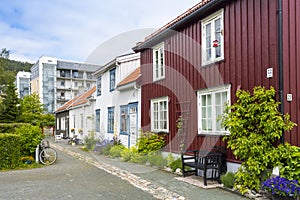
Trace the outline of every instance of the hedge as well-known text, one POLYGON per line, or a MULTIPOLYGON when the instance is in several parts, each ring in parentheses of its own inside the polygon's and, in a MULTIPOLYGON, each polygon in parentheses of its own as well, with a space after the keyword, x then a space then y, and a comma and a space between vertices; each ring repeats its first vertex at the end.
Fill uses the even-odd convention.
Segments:
POLYGON ((18 128, 22 126, 27 125, 27 123, 0 123, 0 133, 14 133, 16 128, 18 128))
POLYGON ((20 142, 21 136, 15 134, 11 134, 3 133, 1 134, 0 135, 0 170, 7 169, 14 169, 20 166, 21 164, 21 158, 20 160, 21 154, 21 147, 20 142))

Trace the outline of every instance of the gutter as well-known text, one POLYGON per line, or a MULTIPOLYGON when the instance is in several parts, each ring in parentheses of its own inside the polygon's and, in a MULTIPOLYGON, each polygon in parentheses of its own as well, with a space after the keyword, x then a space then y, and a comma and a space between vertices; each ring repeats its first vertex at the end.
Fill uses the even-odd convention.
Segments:
POLYGON ((161 32, 156 35, 155 35, 148 40, 145 41, 139 44, 132 48, 135 52, 137 52, 143 49, 146 49, 151 47, 158 43, 164 38, 165 38, 173 33, 174 33, 175 30, 187 23, 188 23, 193 20, 200 17, 203 14, 216 6, 220 5, 223 3, 227 2, 229 0, 213 0, 211 1, 200 8, 181 20, 175 23, 166 29, 162 30, 161 32))
MULTIPOLYGON (((283 8, 282 4, 283 2, 282 0, 278 0, 278 11, 277 9, 278 15, 278 60, 279 78, 279 99, 280 103, 279 110, 283 115, 284 113, 284 91, 283 70, 283 12, 283 8)), ((281 143, 284 143, 284 130, 282 130, 282 135, 280 139, 281 143)))

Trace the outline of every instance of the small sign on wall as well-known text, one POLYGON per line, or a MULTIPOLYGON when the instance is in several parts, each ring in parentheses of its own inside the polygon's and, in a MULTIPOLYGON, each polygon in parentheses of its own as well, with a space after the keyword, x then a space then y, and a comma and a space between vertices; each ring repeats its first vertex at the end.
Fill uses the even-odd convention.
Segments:
POLYGON ((290 102, 292 101, 292 94, 287 94, 287 101, 290 102))
POLYGON ((267 78, 272 78, 273 76, 273 68, 268 68, 267 71, 267 78))

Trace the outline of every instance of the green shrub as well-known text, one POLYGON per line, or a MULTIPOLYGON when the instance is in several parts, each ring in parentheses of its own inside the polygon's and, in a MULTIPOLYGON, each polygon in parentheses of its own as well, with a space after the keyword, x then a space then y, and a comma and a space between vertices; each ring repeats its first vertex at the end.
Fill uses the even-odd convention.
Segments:
POLYGON ((106 144, 106 145, 101 147, 99 153, 103 155, 109 156, 110 152, 110 150, 114 145, 110 143, 106 144))
POLYGON ((125 147, 121 153, 120 151, 122 161, 127 162, 131 160, 133 154, 133 150, 126 148, 125 147))
POLYGON ((274 154, 279 156, 278 157, 278 163, 277 163, 280 167, 280 176, 284 178, 286 178, 290 180, 300 180, 300 147, 290 145, 289 143, 284 143, 286 144, 280 144, 277 149, 276 149, 274 154))
POLYGON ((233 188, 235 180, 235 174, 231 172, 227 172, 226 174, 221 175, 221 181, 225 187, 229 188, 233 188))
POLYGON ((113 158, 116 158, 121 157, 121 152, 126 148, 122 145, 114 145, 110 148, 109 152, 109 156, 113 158))
POLYGON ((137 145, 138 147, 138 152, 143 153, 147 153, 157 151, 162 149, 165 145, 164 135, 160 135, 155 133, 149 132, 144 132, 143 134, 142 132, 140 139, 139 137, 137 145))
POLYGON ((130 161, 134 163, 143 164, 145 164, 147 162, 148 158, 147 154, 143 154, 138 152, 132 152, 132 156, 130 161))
POLYGON ((28 124, 25 123, 0 123, 0 133, 14 133, 17 127, 18 128, 20 127, 28 124))
POLYGON ((181 158, 179 158, 169 164, 168 166, 172 169, 172 173, 173 172, 177 171, 175 170, 179 168, 182 170, 182 163, 181 158))
POLYGON ((85 149, 91 150, 93 149, 96 143, 95 134, 94 132, 90 132, 87 136, 84 137, 84 146, 87 148, 85 149))
POLYGON ((21 159, 21 136, 13 134, 9 134, 3 133, 4 134, 0 134, 0 161, 1 159, 0 166, 0 170, 7 169, 14 169, 20 166, 22 163, 20 157, 21 159))
POLYGON ((148 155, 148 161, 151 166, 157 166, 159 168, 164 168, 162 167, 167 166, 167 160, 163 158, 163 157, 160 152, 150 152, 148 155))
POLYGON ((227 106, 222 117, 222 126, 231 133, 227 135, 222 139, 227 140, 227 147, 231 149, 235 157, 243 161, 235 176, 235 187, 243 194, 249 190, 253 190, 258 191, 261 187, 261 180, 266 176, 270 175, 269 170, 276 166, 277 155, 273 154, 275 147, 273 145, 282 135, 282 130, 287 131, 291 130, 295 125, 295 123, 291 122, 288 114, 283 115, 277 110, 280 103, 275 101, 276 90, 272 87, 268 90, 263 87, 259 86, 253 89, 253 94, 248 91, 240 90, 236 93, 236 103, 230 106, 227 106))
POLYGON ((40 143, 44 136, 43 137, 42 131, 40 127, 34 126, 27 124, 25 125, 20 127, 15 130, 15 133, 20 136, 21 154, 23 156, 34 156, 35 154, 35 150, 38 144, 40 144, 40 143))

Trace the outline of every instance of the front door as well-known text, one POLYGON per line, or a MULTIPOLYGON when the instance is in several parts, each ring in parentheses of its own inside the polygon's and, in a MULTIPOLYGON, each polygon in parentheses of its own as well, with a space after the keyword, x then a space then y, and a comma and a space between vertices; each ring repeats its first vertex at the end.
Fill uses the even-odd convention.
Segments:
POLYGON ((129 104, 128 108, 129 108, 129 141, 129 147, 136 146, 137 141, 138 137, 138 103, 131 103, 133 104, 129 104))

